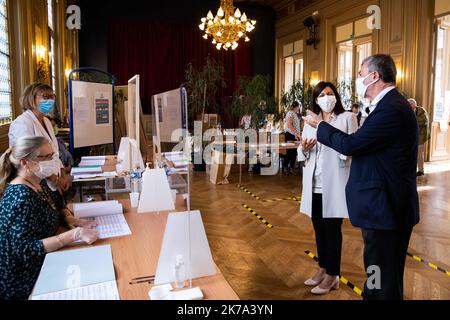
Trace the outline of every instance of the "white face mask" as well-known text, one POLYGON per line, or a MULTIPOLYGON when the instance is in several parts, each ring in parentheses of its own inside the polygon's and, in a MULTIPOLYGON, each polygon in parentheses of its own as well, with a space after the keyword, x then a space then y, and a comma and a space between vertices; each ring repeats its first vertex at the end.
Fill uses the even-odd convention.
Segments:
POLYGON ((373 72, 364 77, 361 77, 357 78, 355 82, 357 94, 361 99, 365 99, 366 93, 369 87, 379 81, 379 79, 377 79, 367 85, 364 84, 364 82, 373 72))
POLYGON ((57 172, 58 167, 57 158, 53 158, 52 160, 44 161, 36 163, 39 165, 39 170, 33 172, 37 177, 41 179, 45 179, 51 176, 57 172))
POLYGON ((326 96, 320 97, 317 99, 317 103, 322 110, 324 112, 331 113, 334 109, 336 105, 337 101, 336 97, 333 95, 324 95, 326 96))

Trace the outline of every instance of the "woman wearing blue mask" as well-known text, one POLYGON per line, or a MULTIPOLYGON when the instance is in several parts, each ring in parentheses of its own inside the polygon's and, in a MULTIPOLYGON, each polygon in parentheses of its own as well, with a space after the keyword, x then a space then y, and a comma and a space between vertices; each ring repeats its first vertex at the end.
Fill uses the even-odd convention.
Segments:
MULTIPOLYGON (((59 151, 58 142, 53 130, 52 122, 44 116, 52 113, 55 107, 55 95, 52 88, 46 84, 38 83, 30 84, 25 90, 21 98, 21 104, 24 110, 23 114, 19 116, 11 123, 9 131, 9 143, 10 147, 14 146, 18 138, 25 136, 41 136, 46 138, 51 145, 55 153, 57 158, 59 158, 59 151)), ((70 176, 64 171, 64 167, 61 161, 55 161, 52 175, 47 178, 48 185, 54 192, 58 189, 64 192, 69 189, 71 182, 70 176)))

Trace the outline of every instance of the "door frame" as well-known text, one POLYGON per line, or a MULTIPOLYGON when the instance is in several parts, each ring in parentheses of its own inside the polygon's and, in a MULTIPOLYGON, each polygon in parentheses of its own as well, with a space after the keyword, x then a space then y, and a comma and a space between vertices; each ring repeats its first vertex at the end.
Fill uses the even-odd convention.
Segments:
MULTIPOLYGON (((438 16, 436 16, 434 22, 434 34, 433 38, 434 42, 433 45, 432 78, 431 97, 430 120, 430 126, 431 136, 428 145, 428 159, 430 162, 450 160, 450 119, 447 119, 449 127, 447 134, 447 149, 446 154, 439 155, 435 155, 436 145, 437 139, 440 132, 440 126, 439 122, 434 120, 435 108, 435 102, 436 94, 435 90, 436 80, 436 71, 437 59, 438 29, 440 26, 439 19, 440 19, 446 16, 450 16, 450 13, 438 16)), ((450 28, 448 28, 448 29, 450 33, 450 28)))

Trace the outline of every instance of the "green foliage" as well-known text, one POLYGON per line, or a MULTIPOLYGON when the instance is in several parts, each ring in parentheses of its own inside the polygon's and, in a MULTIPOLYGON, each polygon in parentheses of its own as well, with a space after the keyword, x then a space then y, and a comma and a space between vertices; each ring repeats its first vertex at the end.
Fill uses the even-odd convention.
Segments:
POLYGON ((124 90, 121 88, 115 90, 115 101, 118 103, 123 103, 124 101, 128 101, 128 97, 125 94, 124 90))
POLYGON ((336 80, 332 83, 334 83, 341 98, 342 103, 345 109, 350 110, 352 106, 352 105, 356 103, 360 105, 360 107, 362 106, 362 102, 357 95, 355 87, 355 79, 351 79, 347 80, 342 80, 340 81, 336 80))
POLYGON ((238 87, 234 93, 232 105, 232 115, 239 118, 245 115, 250 115, 252 118, 252 126, 258 129, 264 126, 267 114, 271 114, 275 115, 275 121, 279 120, 279 114, 276 100, 271 94, 271 85, 272 81, 270 76, 257 75, 251 78, 245 77, 240 77, 238 87))
POLYGON ((206 63, 203 67, 198 68, 191 63, 188 64, 185 73, 185 80, 184 85, 187 91, 189 107, 189 117, 191 122, 201 113, 203 118, 205 111, 216 112, 217 97, 218 89, 227 87, 223 76, 224 72, 224 67, 208 56, 206 63))
POLYGON ((283 108, 283 116, 289 111, 292 104, 295 101, 299 102, 302 106, 303 113, 305 113, 309 106, 312 95, 313 90, 313 86, 311 86, 310 81, 298 80, 291 87, 289 91, 283 94, 281 101, 281 105, 283 108))
POLYGON ((108 75, 94 71, 91 71, 87 72, 80 72, 79 75, 79 79, 80 81, 98 83, 111 84, 111 79, 108 75))

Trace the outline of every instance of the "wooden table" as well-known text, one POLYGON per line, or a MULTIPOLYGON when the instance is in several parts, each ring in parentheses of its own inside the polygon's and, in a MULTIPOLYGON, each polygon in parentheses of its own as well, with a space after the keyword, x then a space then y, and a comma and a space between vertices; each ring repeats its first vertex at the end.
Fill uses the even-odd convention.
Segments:
MULTIPOLYGON (((239 184, 243 183, 242 182, 242 164, 241 162, 242 158, 238 151, 243 151, 247 152, 251 149, 255 150, 257 158, 263 152, 269 152, 276 151, 279 153, 282 151, 293 150, 297 150, 300 143, 298 142, 281 142, 277 144, 275 143, 270 144, 266 143, 245 143, 243 144, 233 140, 226 140, 224 141, 213 141, 212 145, 216 151, 221 151, 226 154, 229 146, 233 146, 233 157, 237 157, 239 168, 239 184), (237 149, 241 148, 241 150, 237 149)), ((220 164, 221 166, 225 166, 225 164, 220 164)))
MULTIPOLYGON (((136 208, 131 208, 129 199, 118 199, 123 204, 125 216, 133 235, 121 237, 98 240, 94 245, 111 245, 116 276, 120 298, 123 300, 149 300, 148 291, 152 288, 150 284, 145 283, 130 285, 129 283, 133 278, 155 275, 164 233, 166 223, 169 212, 157 213, 138 214, 136 208)), ((193 287, 199 286, 203 293, 205 299, 216 300, 237 300, 239 298, 230 286, 218 269, 216 275, 193 280, 193 287)), ((182 195, 177 195, 176 211, 185 211, 186 207, 182 195)))

